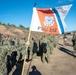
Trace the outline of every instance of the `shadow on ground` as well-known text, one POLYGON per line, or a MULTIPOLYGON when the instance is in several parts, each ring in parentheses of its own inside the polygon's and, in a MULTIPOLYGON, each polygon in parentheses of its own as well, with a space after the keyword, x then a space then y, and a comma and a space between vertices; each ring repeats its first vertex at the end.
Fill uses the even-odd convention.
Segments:
POLYGON ((74 56, 72 57, 76 57, 76 55, 73 54, 73 51, 67 49, 63 47, 60 47, 59 50, 64 52, 68 54, 69 55, 74 56))
POLYGON ((30 74, 27 75, 43 75, 37 70, 36 66, 32 66, 31 69, 32 67, 32 71, 28 73, 30 74))
POLYGON ((19 62, 16 66, 16 68, 12 75, 21 75, 22 71, 23 62, 19 62))

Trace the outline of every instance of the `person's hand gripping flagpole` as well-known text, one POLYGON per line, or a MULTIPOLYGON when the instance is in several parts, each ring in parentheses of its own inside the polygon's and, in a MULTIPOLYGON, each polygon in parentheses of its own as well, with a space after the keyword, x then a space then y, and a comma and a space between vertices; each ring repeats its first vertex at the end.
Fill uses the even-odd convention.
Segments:
POLYGON ((25 67, 27 54, 28 47, 30 43, 30 41, 29 43, 31 31, 29 29, 28 41, 27 39, 26 46, 26 53, 24 59, 22 70, 22 74, 20 75, 24 75, 25 67))

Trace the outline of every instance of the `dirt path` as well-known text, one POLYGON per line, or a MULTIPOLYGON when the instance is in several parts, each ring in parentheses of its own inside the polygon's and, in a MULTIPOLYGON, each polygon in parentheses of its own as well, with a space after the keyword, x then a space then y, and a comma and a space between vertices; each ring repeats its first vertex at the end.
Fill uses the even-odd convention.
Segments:
MULTIPOLYGON (((65 47, 63 46, 59 48, 60 49, 55 48, 53 53, 54 54, 50 55, 51 59, 51 63, 49 64, 46 63, 48 62, 42 63, 40 57, 36 58, 38 59, 31 62, 33 63, 31 64, 29 72, 31 72, 28 74, 33 75, 35 75, 33 73, 35 72, 31 70, 33 70, 32 67, 33 66, 35 66, 38 71, 39 71, 41 75, 76 75, 76 59, 75 59, 73 54, 72 53, 73 50, 71 46, 67 46, 65 47)), ((60 44, 62 44, 62 40, 61 39, 60 44)), ((70 41, 69 43, 71 44, 70 41)))
MULTIPOLYGON (((76 58, 74 58, 74 55, 72 53, 73 49, 71 45, 71 42, 69 42, 69 45, 64 47, 63 45, 62 47, 62 43, 63 43, 61 39, 60 42, 60 48, 55 48, 52 55, 50 55, 51 59, 50 58, 51 62, 50 64, 47 64, 47 62, 43 63, 41 62, 41 58, 39 57, 38 56, 36 60, 32 60, 31 65, 30 64, 30 61, 27 65, 26 63, 25 71, 25 75, 76 75, 76 58), (30 66, 30 67, 29 69, 29 64, 30 66)), ((17 73, 19 72, 16 73, 18 74, 16 74, 15 73, 10 75, 16 75, 19 74, 17 75, 22 75, 17 73)), ((18 68, 21 69, 21 67, 18 68)))

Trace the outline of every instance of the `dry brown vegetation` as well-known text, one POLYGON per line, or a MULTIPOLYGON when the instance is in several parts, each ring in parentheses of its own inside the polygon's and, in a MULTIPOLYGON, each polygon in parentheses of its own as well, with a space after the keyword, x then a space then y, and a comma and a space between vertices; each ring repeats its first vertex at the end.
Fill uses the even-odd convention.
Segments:
POLYGON ((8 35, 13 36, 22 36, 24 35, 29 31, 27 30, 23 28, 24 29, 21 28, 9 26, 9 27, 4 25, 0 25, 0 34, 6 35, 4 34, 8 35))

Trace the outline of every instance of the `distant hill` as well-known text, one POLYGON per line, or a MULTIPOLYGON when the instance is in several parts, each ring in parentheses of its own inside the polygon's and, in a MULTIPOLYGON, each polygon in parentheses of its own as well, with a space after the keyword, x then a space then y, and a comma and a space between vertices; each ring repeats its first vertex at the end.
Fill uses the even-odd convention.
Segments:
POLYGON ((0 24, 0 34, 13 36, 23 36, 28 35, 28 30, 26 28, 16 27, 3 25, 0 24))
POLYGON ((68 34, 74 34, 72 33, 76 32, 76 30, 71 31, 65 32, 68 34))
MULTIPOLYGON (((20 36, 18 37, 23 36, 28 36, 29 30, 29 28, 24 28, 23 26, 17 27, 13 25, 10 25, 0 24, 0 34, 13 36, 20 36)), ((32 36, 35 35, 43 35, 41 33, 37 32, 32 32, 32 36)), ((70 34, 71 34, 76 31, 70 31, 65 33, 70 34)))
MULTIPOLYGON (((29 34, 29 27, 26 28, 21 25, 19 27, 16 27, 15 25, 6 25, 6 24, 0 24, 0 34, 3 34, 3 35, 9 35, 9 36, 18 36, 19 37, 25 36, 28 37, 29 34)), ((31 35, 33 37, 37 35, 41 36, 41 35, 44 35, 45 33, 42 34, 41 32, 33 32, 33 31, 31 31, 31 35), (35 35, 33 36, 33 35, 35 35)))

